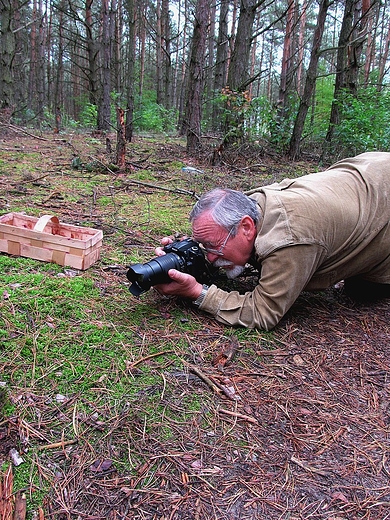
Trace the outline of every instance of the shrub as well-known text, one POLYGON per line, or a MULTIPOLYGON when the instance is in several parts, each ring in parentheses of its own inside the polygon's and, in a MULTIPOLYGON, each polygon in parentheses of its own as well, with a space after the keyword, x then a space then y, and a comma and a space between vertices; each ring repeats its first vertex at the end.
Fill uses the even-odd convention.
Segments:
POLYGON ((382 150, 386 150, 390 149, 390 128, 388 124, 390 117, 390 93, 388 88, 378 93, 377 88, 371 87, 359 90, 357 97, 348 92, 344 92, 342 97, 339 102, 341 110, 341 120, 335 131, 335 141, 342 147, 355 154, 365 151, 382 150))
POLYGON ((83 105, 79 116, 79 121, 82 126, 86 128, 95 128, 97 123, 97 106, 93 104, 88 102, 83 105))
POLYGON ((142 99, 139 100, 137 104, 138 105, 134 112, 134 128, 139 131, 161 133, 167 133, 175 131, 175 123, 177 119, 177 115, 175 109, 167 109, 156 102, 156 93, 153 91, 146 91, 143 95, 142 99))

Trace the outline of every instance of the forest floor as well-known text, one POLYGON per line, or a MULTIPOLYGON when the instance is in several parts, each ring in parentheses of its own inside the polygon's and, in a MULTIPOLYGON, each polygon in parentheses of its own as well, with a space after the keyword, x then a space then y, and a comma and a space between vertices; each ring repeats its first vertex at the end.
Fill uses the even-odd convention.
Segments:
MULTIPOLYGON (((342 285, 317 293, 304 293, 272 333, 225 328, 184 302, 165 300, 150 291, 143 301, 150 307, 152 322, 145 315, 136 322, 139 303, 125 294, 120 301, 127 309, 110 313, 110 323, 117 327, 128 318, 128 328, 135 338, 132 362, 116 371, 118 381, 123 370, 132 386, 142 379, 141 369, 148 369, 148 385, 120 405, 110 399, 112 390, 101 377, 96 402, 81 400, 79 389, 54 412, 47 398, 50 389, 20 384, 15 375, 7 349, 12 349, 12 338, 0 347, 0 377, 8 391, 13 412, 0 417, 0 463, 3 469, 3 491, 9 450, 15 447, 28 459, 28 450, 23 451, 28 436, 30 451, 30 476, 37 473, 39 482, 50 483, 39 506, 27 513, 31 518, 65 520, 141 519, 180 520, 288 520, 384 520, 390 517, 390 313, 389 300, 367 305, 355 302, 343 294, 342 285), (55 443, 51 432, 60 432, 59 421, 73 425, 73 436, 55 443), (147 412, 153 399, 156 414, 150 424, 147 412), (95 412, 82 415, 82 405, 95 412), (127 465, 118 462, 126 454, 127 465)), ((0 137, 0 214, 16 210, 34 214, 55 213, 61 220, 102 228, 105 234, 100 261, 83 276, 92 277, 109 309, 107 295, 114 300, 123 289, 126 270, 125 255, 138 247, 147 259, 164 230, 153 227, 152 219, 144 229, 128 226, 124 235, 119 228, 120 219, 112 220, 113 207, 95 205, 91 214, 91 199, 82 194, 71 200, 55 181, 69 175, 100 178, 94 193, 105 191, 107 204, 121 205, 121 212, 135 212, 136 192, 151 199, 157 191, 171 209, 184 200, 183 215, 194 202, 193 194, 220 184, 243 190, 288 176, 316 171, 317 163, 308 160, 297 163, 246 146, 220 157, 218 166, 211 166, 209 151, 195 159, 187 156, 182 142, 173 140, 135 139, 125 173, 104 168, 108 162, 106 136, 34 136, 12 129, 0 137), (173 162, 202 170, 195 179, 180 168, 169 169, 173 162), (119 186, 133 186, 126 206, 120 198, 119 186), (151 179, 139 173, 155 172, 151 179)), ((14 467, 14 492, 18 484, 30 501, 39 485, 28 478, 20 485, 19 467, 14 467)), ((1 289, 2 311, 6 315, 10 289, 1 289)), ((0 489, 0 511, 6 505, 0 489)), ((115 345, 119 356, 123 345, 115 345)))

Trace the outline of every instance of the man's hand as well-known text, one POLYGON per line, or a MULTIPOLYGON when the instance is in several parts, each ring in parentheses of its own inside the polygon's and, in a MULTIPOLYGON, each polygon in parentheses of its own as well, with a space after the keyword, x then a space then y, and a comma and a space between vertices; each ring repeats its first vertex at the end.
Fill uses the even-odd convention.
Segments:
POLYGON ((155 252, 157 256, 162 256, 166 254, 164 250, 163 251, 163 247, 174 242, 173 238, 171 237, 165 237, 161 239, 161 242, 162 246, 155 249, 155 252))
POLYGON ((188 298, 194 301, 200 296, 203 286, 191 275, 182 272, 175 269, 170 269, 168 272, 169 277, 171 278, 172 282, 167 284, 160 284, 155 286, 158 292, 166 296, 170 295, 174 295, 183 297, 188 298))
POLYGON ((163 251, 163 247, 176 241, 181 240, 179 241, 189 238, 185 235, 183 235, 179 237, 181 238, 175 238, 172 236, 163 237, 161 240, 162 247, 158 247, 154 250, 157 256, 162 256, 166 254, 164 250, 163 251))

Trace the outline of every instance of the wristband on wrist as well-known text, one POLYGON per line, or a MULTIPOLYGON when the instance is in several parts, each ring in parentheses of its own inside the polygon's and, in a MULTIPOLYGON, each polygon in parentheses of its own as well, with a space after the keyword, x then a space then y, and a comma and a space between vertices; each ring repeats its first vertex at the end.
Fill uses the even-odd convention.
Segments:
POLYGON ((209 288, 210 287, 204 284, 202 288, 202 290, 200 294, 196 300, 192 303, 197 307, 199 307, 202 303, 204 299, 209 288))

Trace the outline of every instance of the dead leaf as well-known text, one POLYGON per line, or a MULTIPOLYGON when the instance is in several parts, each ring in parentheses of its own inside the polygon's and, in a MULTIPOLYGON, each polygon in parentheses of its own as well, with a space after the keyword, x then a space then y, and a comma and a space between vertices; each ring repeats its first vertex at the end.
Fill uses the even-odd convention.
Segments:
POLYGON ((112 469, 113 465, 113 461, 109 459, 101 460, 102 459, 98 459, 90 466, 90 470, 94 472, 103 472, 112 469))
POLYGON ((305 362, 302 357, 298 354, 297 354, 293 356, 293 361, 297 366, 301 366, 305 365, 305 362))
POLYGON ((339 491, 335 491, 337 492, 332 493, 331 498, 334 500, 339 500, 345 503, 348 503, 349 501, 343 493, 339 491))
POLYGON ((191 463, 191 467, 194 469, 198 469, 198 470, 203 468, 203 464, 201 460, 199 459, 195 460, 195 461, 191 463))
POLYGON ((237 351, 239 344, 238 339, 234 336, 229 339, 227 343, 222 346, 219 352, 217 352, 213 359, 212 364, 216 367, 220 369, 224 368, 234 357, 237 351))
POLYGON ((299 407, 298 412, 303 415, 310 415, 314 413, 313 411, 303 407, 299 407))

